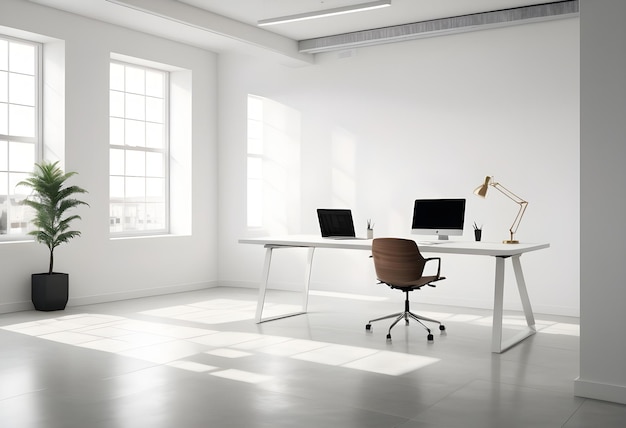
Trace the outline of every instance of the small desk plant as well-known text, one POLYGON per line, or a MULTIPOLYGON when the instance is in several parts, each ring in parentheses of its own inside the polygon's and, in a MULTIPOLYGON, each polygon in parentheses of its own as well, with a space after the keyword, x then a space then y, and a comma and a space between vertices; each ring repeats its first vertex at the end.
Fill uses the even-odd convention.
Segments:
POLYGON ((80 187, 73 185, 66 185, 66 181, 77 172, 65 172, 58 166, 58 162, 43 162, 35 164, 35 169, 31 176, 17 184, 32 188, 32 194, 22 202, 36 211, 32 222, 36 229, 28 233, 38 242, 45 244, 49 250, 49 268, 47 273, 32 274, 31 281, 31 298, 36 309, 44 311, 61 310, 65 308, 69 295, 69 277, 67 273, 54 272, 54 250, 60 245, 68 242, 72 239, 81 235, 80 231, 70 230, 70 223, 74 220, 80 219, 79 214, 68 215, 67 211, 80 205, 89 205, 74 195, 88 192, 80 187))

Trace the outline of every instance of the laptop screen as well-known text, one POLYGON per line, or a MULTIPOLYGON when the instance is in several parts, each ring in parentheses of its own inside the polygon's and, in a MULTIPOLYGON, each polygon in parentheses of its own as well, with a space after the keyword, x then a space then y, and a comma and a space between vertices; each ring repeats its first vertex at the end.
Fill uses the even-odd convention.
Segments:
POLYGON ((317 211, 322 237, 355 237, 355 232, 352 215, 350 209, 318 209, 317 211))

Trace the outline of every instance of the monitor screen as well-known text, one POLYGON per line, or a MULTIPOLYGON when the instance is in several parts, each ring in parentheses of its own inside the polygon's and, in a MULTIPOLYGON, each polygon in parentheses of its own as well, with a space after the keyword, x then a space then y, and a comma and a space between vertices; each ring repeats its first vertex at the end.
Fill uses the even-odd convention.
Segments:
POLYGON ((419 199, 415 201, 412 222, 412 233, 420 235, 436 235, 441 239, 448 239, 448 236, 459 236, 463 234, 465 207, 466 199, 419 199))

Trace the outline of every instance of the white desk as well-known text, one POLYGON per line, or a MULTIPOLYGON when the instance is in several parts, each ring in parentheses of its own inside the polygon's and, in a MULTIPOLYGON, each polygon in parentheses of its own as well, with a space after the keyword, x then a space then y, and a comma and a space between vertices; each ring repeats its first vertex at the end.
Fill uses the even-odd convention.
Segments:
MULTIPOLYGON (((259 323, 295 315, 306 313, 308 302, 309 286, 314 252, 316 248, 324 248, 366 250, 371 251, 372 240, 341 240, 325 239, 317 236, 305 235, 288 235, 290 236, 240 239, 238 243, 263 245, 266 249, 266 253, 256 312, 256 322, 259 323), (303 292, 302 311, 264 319, 262 316, 270 269, 273 250, 282 248, 308 248, 303 292)), ((516 244, 507 244, 465 241, 452 241, 443 243, 429 244, 420 243, 416 240, 419 244, 420 251, 427 253, 441 253, 474 255, 495 257, 496 261, 494 288, 494 299, 492 337, 492 352, 497 353, 503 352, 536 332, 534 317, 523 274, 520 258, 523 253, 549 248, 549 243, 529 244, 524 243, 516 244), (505 258, 511 260, 527 324, 525 329, 511 338, 503 340, 502 334, 505 258)))

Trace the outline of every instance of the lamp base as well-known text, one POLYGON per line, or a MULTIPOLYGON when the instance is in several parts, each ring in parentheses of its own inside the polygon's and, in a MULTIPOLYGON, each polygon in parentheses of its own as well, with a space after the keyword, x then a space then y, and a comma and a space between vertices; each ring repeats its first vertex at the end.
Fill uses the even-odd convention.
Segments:
POLYGON ((508 244, 519 244, 519 241, 517 240, 503 240, 503 243, 508 244))

